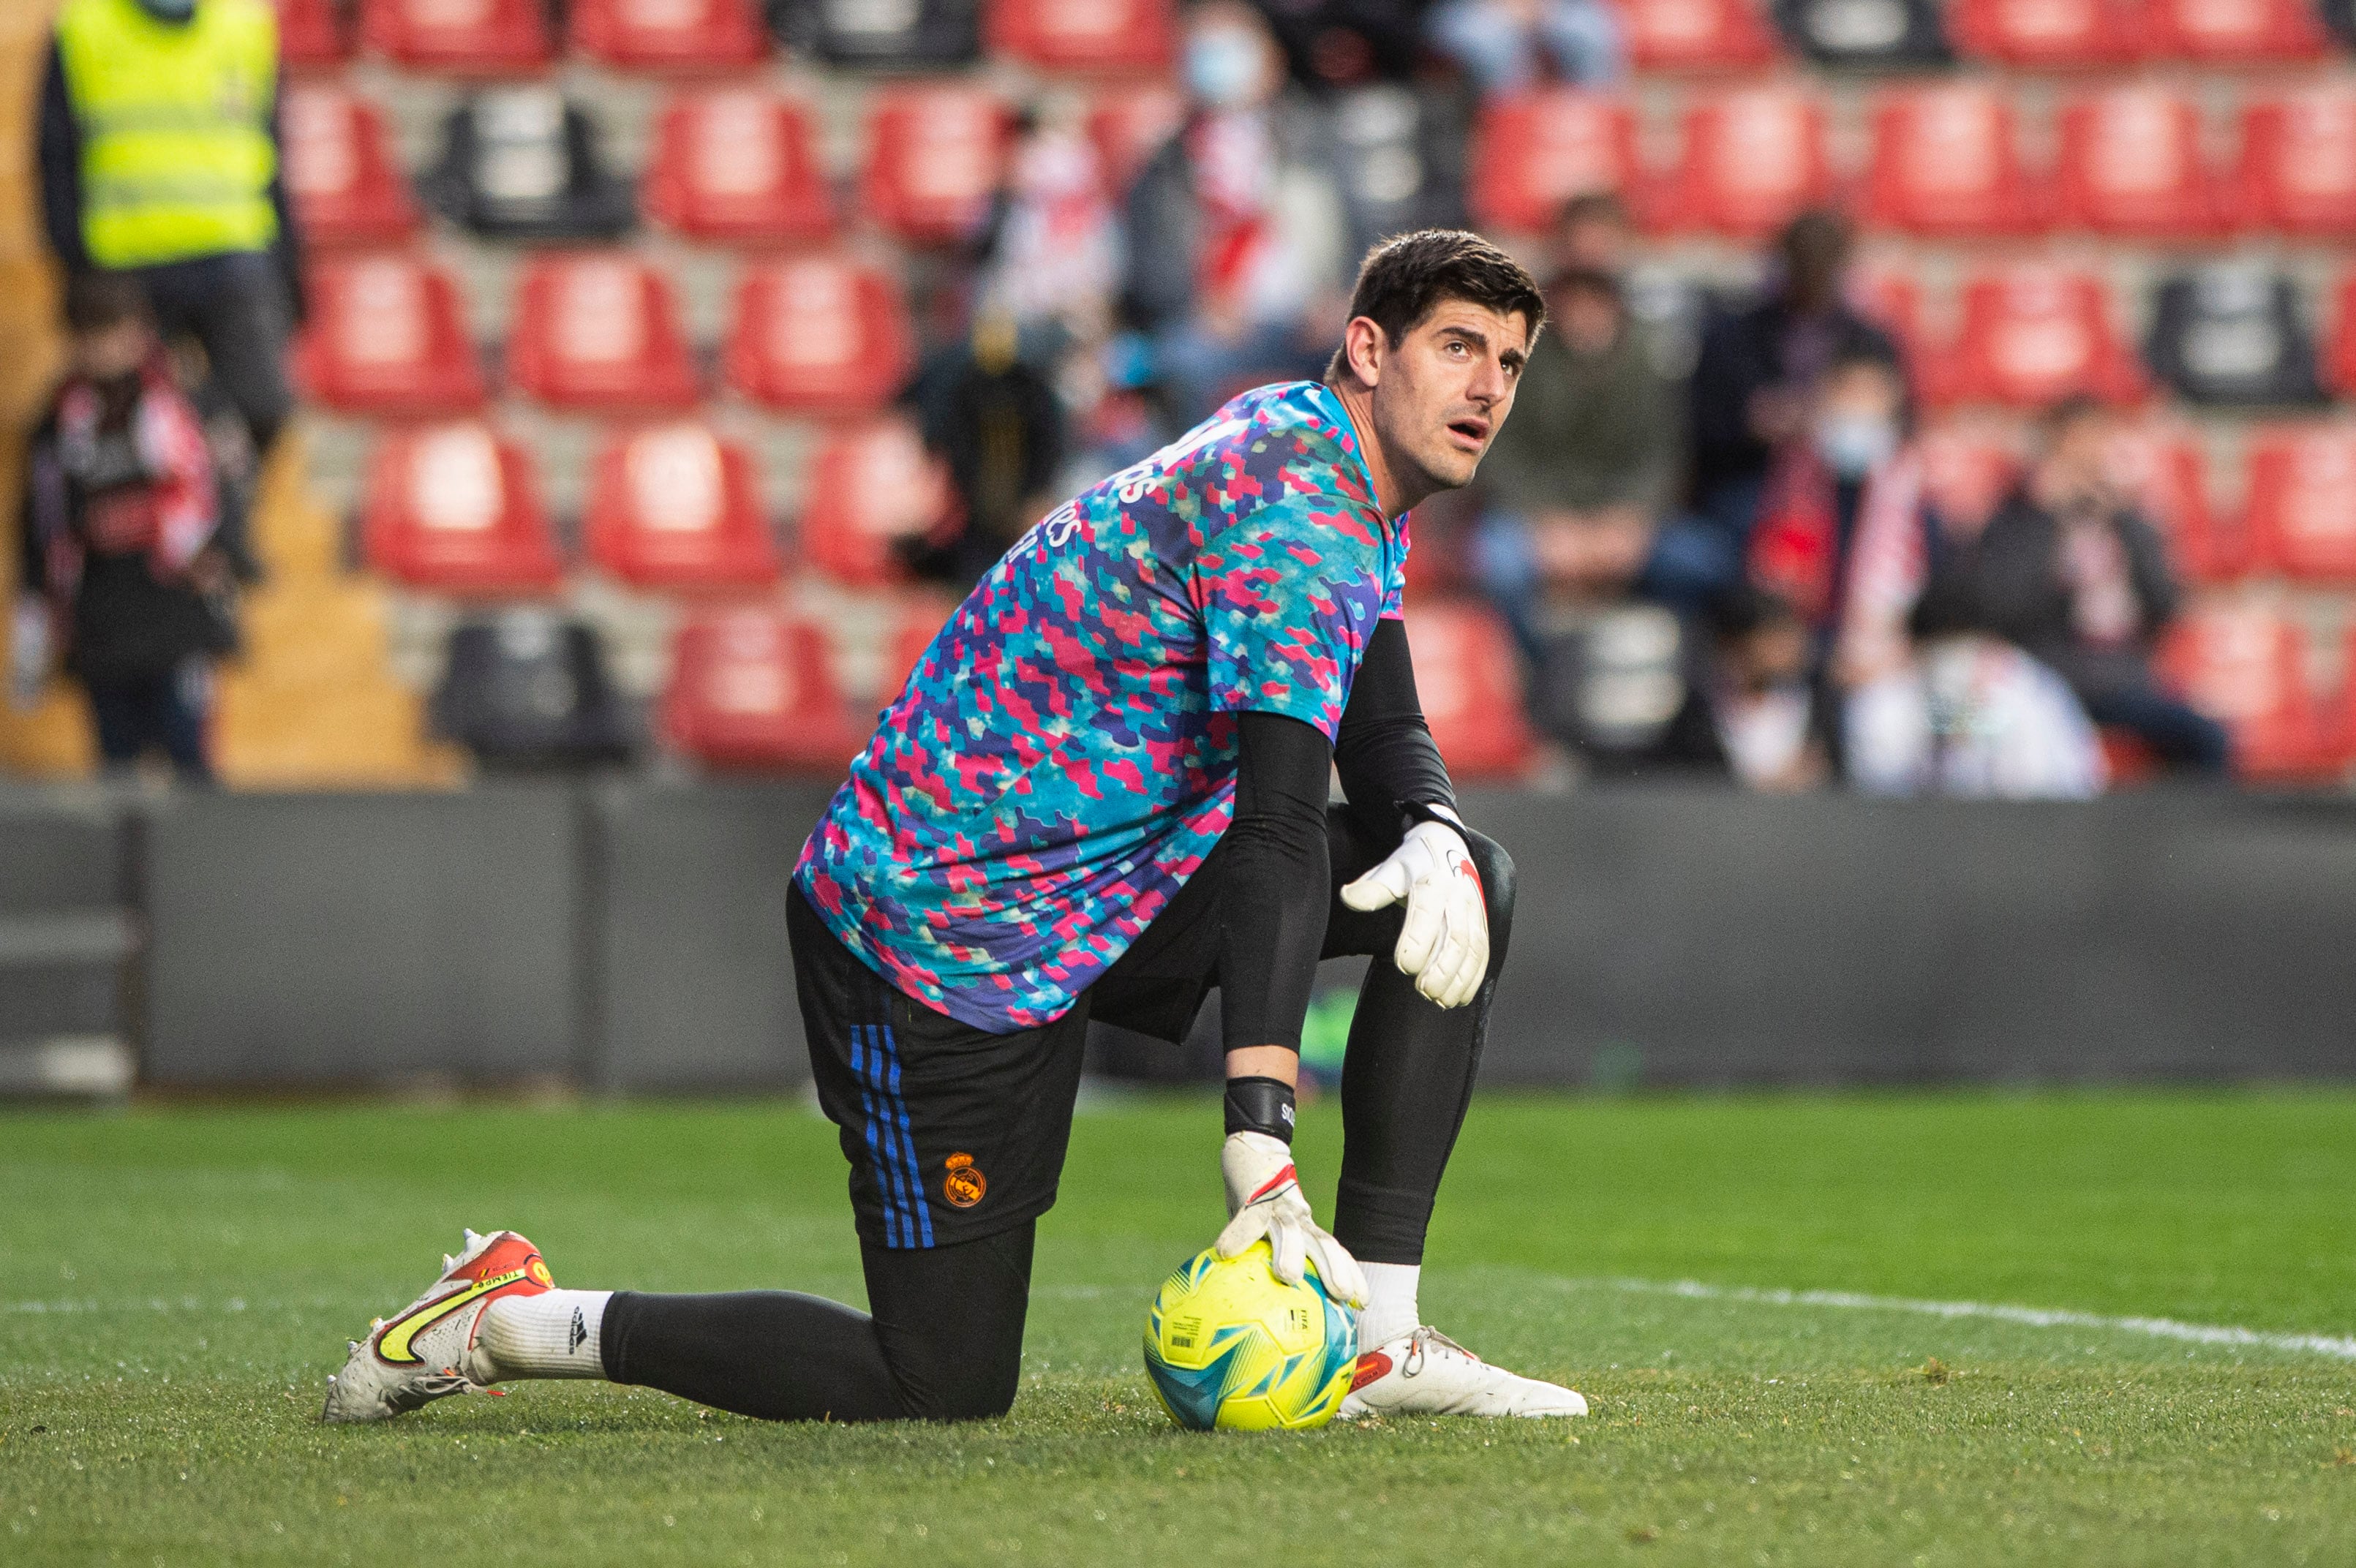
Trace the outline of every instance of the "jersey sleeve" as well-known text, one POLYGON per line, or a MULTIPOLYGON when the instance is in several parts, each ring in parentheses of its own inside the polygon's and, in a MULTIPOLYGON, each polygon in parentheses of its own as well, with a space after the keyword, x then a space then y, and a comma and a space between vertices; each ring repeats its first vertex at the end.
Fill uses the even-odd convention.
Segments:
POLYGON ((1391 594, 1386 582, 1376 521, 1338 497, 1296 493, 1221 522, 1195 556, 1193 592, 1206 637, 1210 706, 1216 711, 1273 713, 1312 724, 1330 741, 1336 736, 1356 666, 1391 594))
POLYGON ((1410 527, 1412 516, 1410 512, 1401 517, 1397 522, 1398 551, 1387 572, 1380 619, 1391 621, 1404 621, 1405 565, 1412 548, 1410 527))

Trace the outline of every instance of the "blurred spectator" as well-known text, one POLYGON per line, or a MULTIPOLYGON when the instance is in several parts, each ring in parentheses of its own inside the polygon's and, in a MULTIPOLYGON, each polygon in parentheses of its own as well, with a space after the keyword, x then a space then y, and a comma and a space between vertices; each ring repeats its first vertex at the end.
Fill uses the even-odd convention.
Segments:
POLYGON ((1428 33, 1433 44, 1469 75, 1483 97, 1519 92, 1536 81, 1541 65, 1550 63, 1564 81, 1583 87, 1608 87, 1619 81, 1624 70, 1624 43, 1617 16, 1603 0, 1443 0, 1429 13, 1428 33))
POLYGON ((1655 537, 1676 477, 1679 439, 1676 389, 1657 375, 1640 328, 1628 317, 1617 281, 1607 272, 1579 270, 1556 278, 1549 286, 1547 339, 1532 357, 1516 390, 1515 405, 1480 473, 1486 505, 1472 551, 1476 575, 1534 664, 1537 657, 1537 610, 1540 600, 1561 592, 1617 596, 1634 587, 1655 550, 1655 537))
POLYGON ((58 16, 42 89, 37 144, 43 211, 48 241, 70 277, 95 271, 130 272, 143 283, 163 333, 192 335, 201 346, 210 375, 241 416, 255 451, 265 454, 293 408, 284 351, 302 305, 297 240, 282 174, 275 15, 266 0, 67 0, 58 16))
POLYGON ((1986 633, 1970 579, 1951 572, 1930 585, 1908 616, 1914 651, 1862 682, 1847 698, 1843 728, 1847 777, 1864 794, 1885 795, 1938 795, 1974 798, 2088 798, 2102 793, 2106 771, 2099 737, 2064 680, 2019 649, 1986 633))
POLYGON ((1158 369, 1183 421, 1198 419, 1241 385, 1289 376, 1315 377, 1328 357, 1346 282, 1343 208, 1320 148, 1322 123, 1310 107, 1284 96, 1281 58, 1260 14, 1232 0, 1213 0, 1188 14, 1182 64, 1190 111, 1180 129, 1150 160, 1129 194, 1125 217, 1127 268, 1122 304, 1130 323, 1151 340, 1158 369))
POLYGON ((1123 269, 1120 225, 1099 153, 1087 133, 1083 103, 1066 95, 1054 95, 1022 126, 986 238, 980 295, 987 307, 1007 313, 1020 327, 1053 321, 1083 343, 1097 341, 1108 328, 1123 269))
POLYGON ((1705 327, 1689 391, 1694 503, 1700 516, 1740 552, 1758 517, 1762 495, 1775 450, 1806 433, 1817 381, 1836 361, 1869 356, 1902 365, 1894 341, 1848 306, 1844 296, 1854 234, 1845 216, 1822 209, 1802 213, 1788 224, 1775 241, 1775 274, 1766 296, 1744 310, 1715 316, 1705 327))
POLYGON ((2229 739, 2220 725, 2158 689, 2149 662, 2157 639, 2178 611, 2181 594, 2158 531, 2115 486, 2108 464, 2117 432, 2112 412, 2094 399, 2072 399, 2059 405, 2046 419, 2043 452, 2019 487, 1987 523, 1977 545, 1972 575, 1985 623, 2062 675, 2095 723, 2128 730, 2171 765, 2206 773, 2222 772, 2229 760, 2229 739))
POLYGON ((1354 86, 1377 80, 1405 81, 1413 75, 1423 36, 1421 0, 1255 0, 1280 46, 1291 73, 1304 85, 1319 89, 1354 86))
POLYGON ((229 574, 214 541, 219 496, 200 418, 177 384, 159 341, 148 303, 137 282, 118 273, 82 272, 66 285, 69 371, 30 443, 21 521, 21 596, 16 610, 14 669, 20 701, 33 697, 55 654, 88 693, 102 755, 110 768, 128 768, 154 746, 187 779, 210 779, 205 735, 211 658, 232 650, 235 632, 227 605, 229 574))
POLYGON ((1563 272, 1581 271, 1602 272, 1617 278, 1625 275, 1635 246, 1635 234, 1626 206, 1616 194, 1598 190, 1576 197, 1564 204, 1548 244, 1553 271, 1563 272))
POLYGON ((1721 598, 1710 616, 1717 645, 1707 694, 1716 731, 1735 775, 1751 789, 1790 794, 1815 788, 1830 772, 1812 669, 1814 664, 1811 628, 1792 606, 1773 594, 1743 585, 1721 598))
POLYGON ((931 356, 908 391, 927 448, 943 459, 958 505, 943 529, 916 542, 908 557, 917 575, 969 589, 1054 502, 1053 490, 1064 463, 1064 411, 1050 379, 1019 354, 1020 336, 1011 315, 988 309, 980 315, 967 342, 931 356))

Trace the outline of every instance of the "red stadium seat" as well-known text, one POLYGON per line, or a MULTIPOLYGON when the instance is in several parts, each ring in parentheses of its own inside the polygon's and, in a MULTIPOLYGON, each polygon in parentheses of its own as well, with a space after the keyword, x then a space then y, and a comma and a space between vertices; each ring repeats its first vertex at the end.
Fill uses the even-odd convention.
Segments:
POLYGON ((351 55, 350 40, 341 10, 333 0, 275 0, 281 59, 290 69, 327 69, 341 65, 351 55))
POLYGON ((455 284, 442 269, 399 254, 325 260, 311 268, 306 286, 310 315, 294 355, 297 376, 308 394, 339 411, 383 416, 454 413, 478 408, 486 396, 484 378, 455 284))
POLYGON ((542 0, 360 0, 360 36, 365 46, 408 69, 466 76, 497 76, 535 72, 551 63, 554 53, 542 0))
POLYGON ((1906 356, 1910 372, 1915 371, 1926 356, 1928 339, 1923 326, 1922 288, 1916 269, 1869 263, 1853 269, 1846 292, 1849 306, 1893 336, 1906 356))
POLYGON ((1166 69, 1173 57, 1175 41, 1174 6, 1170 0, 987 0, 984 17, 985 42, 992 55, 1011 57, 1047 71, 1141 73, 1166 69))
POLYGON ((1481 110, 1468 156, 1471 210, 1483 226, 1511 232, 1534 233, 1551 228, 1566 201, 1587 193, 1631 191, 1638 173, 1634 117, 1629 103, 1614 96, 1563 87, 1489 101, 1481 110))
POLYGON ((1962 52, 2022 69, 2107 69, 2131 63, 2142 49, 2132 13, 2118 0, 1954 0, 1949 14, 1949 30, 1962 52))
POLYGON ((2356 423, 2281 425, 2254 435, 2247 453, 2247 505, 2244 528, 2259 563, 2296 579, 2356 584, 2356 423))
POLYGON ((2022 263, 1971 279, 1964 289, 1962 326, 1939 383, 1944 399, 1991 402, 2027 408, 2040 408, 2065 396, 2083 393, 2121 402, 2141 397, 2146 386, 2140 365, 2115 331, 2108 291, 2095 274, 2042 263, 2022 263))
POLYGON ((1991 517, 2019 480, 2022 463, 2018 441, 2007 432, 1987 425, 1949 422, 1929 429, 1917 440, 1917 452, 1923 469, 1925 490, 1933 507, 1949 527, 1974 534, 1991 517))
POLYGON ((1933 238, 1969 238, 2030 233, 2041 227, 2041 206, 2019 162, 2013 103, 2000 91, 1981 82, 1959 82, 1890 92, 1876 104, 1873 113, 1873 149, 1864 208, 1868 222, 1933 238))
POLYGON ((284 147, 284 178, 304 241, 319 248, 400 243, 414 234, 420 219, 405 176, 389 150, 384 125, 373 103, 339 87, 321 82, 297 81, 287 84, 281 103, 284 147))
POLYGON ((2233 581, 2246 573, 2250 564, 2244 531, 2223 527, 2209 501, 2205 453, 2195 433, 2175 421, 2152 420, 2120 428, 2108 458, 2113 484, 2168 538, 2177 570, 2195 581, 2212 584, 2233 581))
POLYGON ((1087 132, 1099 155, 1109 188, 1126 191, 1142 167, 1165 144, 1184 120, 1184 101, 1174 89, 1157 85, 1124 85, 1101 92, 1087 111, 1087 132))
POLYGON ((725 357, 728 383, 750 398, 783 411, 833 415, 864 412, 882 406, 895 394, 912 364, 911 335, 895 284, 876 266, 833 257, 803 257, 766 263, 749 272, 739 285, 725 357))
POLYGON ((2241 176, 2237 184, 2245 223, 2291 234, 2341 241, 2356 234, 2356 91, 2343 81, 2313 87, 2249 105, 2244 112, 2241 176))
POLYGON ((669 282, 647 261, 625 253, 577 253, 536 259, 527 269, 519 285, 508 344, 507 376, 515 387, 551 407, 595 411, 664 411, 690 408, 699 397, 696 371, 669 282))
POLYGON ((553 537, 524 453, 479 422, 467 421, 405 431, 390 435, 380 444, 369 465, 362 522, 363 549, 369 566, 414 587, 459 595, 536 594, 557 587, 563 574, 553 537))
POLYGON ((1508 633, 1490 610, 1471 602, 1447 601, 1408 608, 1406 620, 1423 711, 1452 777, 1461 780, 1516 778, 1526 773, 1537 758, 1537 741, 1523 708, 1520 675, 1508 633))
POLYGON ((968 238, 983 219, 1001 177, 1010 142, 1011 123, 1003 101, 989 91, 952 81, 887 88, 876 95, 866 124, 866 155, 860 184, 862 208, 878 225, 903 240, 918 244, 948 244, 968 238))
POLYGON ((695 72, 737 69, 757 63, 767 54, 768 33, 752 0, 570 0, 569 33, 573 48, 622 69, 672 72, 695 72))
POLYGON ((1632 62, 1642 71, 1743 71, 1762 66, 1773 59, 1778 47, 1754 0, 1616 0, 1632 62))
POLYGON ((1712 95, 1686 114, 1683 155, 1660 218, 1669 228, 1701 228, 1747 239, 1769 231, 1803 207, 1827 199, 1833 191, 1823 106, 1804 93, 1783 87, 1763 87, 1712 95))
POLYGON ((864 744, 867 732, 854 722, 830 669, 825 640, 819 627, 767 609, 751 607, 708 612, 685 620, 675 635, 671 674, 659 704, 659 728, 669 744, 706 763, 723 768, 821 772, 838 777, 864 744))
POLYGON ((929 532, 942 520, 952 502, 946 474, 908 422, 888 419, 837 434, 814 458, 798 533, 799 557, 810 567, 844 584, 872 588, 904 581, 907 576, 894 548, 899 541, 929 532))
POLYGON ((758 483, 746 453, 698 422, 648 427, 610 441, 594 464, 584 528, 589 556, 602 569, 635 587, 661 590, 755 587, 774 583, 780 572, 780 560, 761 509, 758 483))
POLYGON ((2143 20, 2149 54, 2161 58, 2178 58, 2211 64, 2283 62, 2313 59, 2324 54, 2328 42, 2312 0, 2147 0, 2143 20))
POLYGON ((2356 270, 2350 271, 2335 287, 2321 368, 2323 380, 2343 396, 2356 394, 2356 270))
POLYGON ((2190 239, 2212 235, 2220 227, 2222 199, 2201 159, 2200 112, 2190 99, 2158 87, 2127 86, 2096 93, 2068 105, 2061 116, 2061 155, 2057 183, 2061 220, 2104 234, 2158 239, 2190 239))
POLYGON ((2200 605, 2181 619, 2165 638, 2158 663, 2163 679, 2194 707, 2227 726, 2233 737, 2236 772, 2246 777, 2262 780, 2311 779, 2331 769, 2330 746, 2305 677, 2304 640, 2297 626, 2275 612, 2256 605, 2200 605))
POLYGON ((659 115, 643 191, 645 208, 659 222, 691 238, 732 244, 783 244, 821 240, 831 233, 834 220, 827 182, 816 157, 809 115, 802 104, 761 90, 731 88, 684 95, 668 103, 659 115))

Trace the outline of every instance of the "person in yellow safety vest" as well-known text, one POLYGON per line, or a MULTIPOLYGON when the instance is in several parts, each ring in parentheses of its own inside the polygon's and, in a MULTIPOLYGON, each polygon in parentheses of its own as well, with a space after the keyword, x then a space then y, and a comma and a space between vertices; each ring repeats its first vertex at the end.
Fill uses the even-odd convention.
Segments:
MULTIPOLYGON (((129 272, 143 283, 166 337, 192 336, 203 347, 215 390, 232 406, 256 453, 266 452, 293 408, 284 350, 302 312, 298 242, 281 172, 276 14, 269 0, 63 0, 55 24, 39 109, 38 165, 48 240, 70 276, 90 272, 129 272)), ((241 553, 233 517, 228 541, 233 560, 241 553)))

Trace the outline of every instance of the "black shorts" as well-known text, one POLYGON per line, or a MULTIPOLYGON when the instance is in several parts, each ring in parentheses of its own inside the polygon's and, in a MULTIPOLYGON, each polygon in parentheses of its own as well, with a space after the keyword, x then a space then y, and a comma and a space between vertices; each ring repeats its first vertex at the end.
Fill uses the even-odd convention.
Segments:
MULTIPOLYGON (((1143 933, 1056 1021, 1040 1028, 994 1035, 955 1019, 902 994, 844 946, 795 887, 789 898, 788 923, 799 1001, 820 1105, 837 1126, 851 1169, 851 1194, 862 1240, 890 1248, 929 1247, 978 1239, 1035 1218, 1053 1206, 1066 1151, 1091 1019, 1173 1041, 1183 1040, 1217 976, 1226 840, 1223 840, 1143 933)), ((1323 956, 1387 953, 1396 943, 1401 912, 1355 912, 1333 898, 1323 956)), ((1365 871, 1397 845, 1370 839, 1344 807, 1328 812, 1329 857, 1334 889, 1365 871)))

